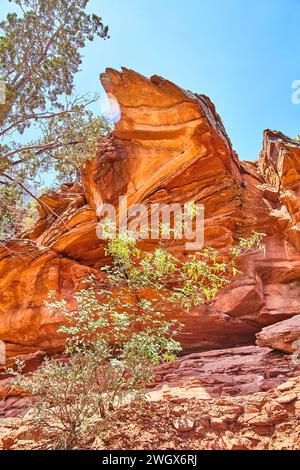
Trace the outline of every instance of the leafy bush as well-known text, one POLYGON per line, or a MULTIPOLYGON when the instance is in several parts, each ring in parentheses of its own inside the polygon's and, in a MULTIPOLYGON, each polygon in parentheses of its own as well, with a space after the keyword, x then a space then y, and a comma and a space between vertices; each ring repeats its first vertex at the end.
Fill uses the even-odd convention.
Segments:
POLYGON ((66 355, 63 360, 47 359, 41 368, 25 376, 16 371, 18 385, 29 392, 34 398, 33 418, 36 424, 43 427, 52 447, 61 448, 73 448, 81 444, 90 419, 97 414, 106 424, 120 406, 143 398, 145 389, 153 380, 153 367, 160 363, 173 360, 182 348, 176 338, 182 326, 172 318, 172 309, 180 307, 188 310, 204 302, 211 301, 237 271, 234 260, 241 255, 263 249, 262 234, 253 233, 251 238, 242 240, 233 250, 233 259, 229 262, 222 261, 217 251, 208 248, 184 261, 180 260, 161 247, 149 253, 138 248, 138 241, 126 233, 119 233, 114 239, 107 238, 107 254, 112 258, 112 263, 104 267, 111 288, 107 290, 92 276, 84 282, 84 288, 75 295, 76 305, 72 310, 64 299, 58 300, 55 292, 51 293, 47 306, 53 312, 57 312, 64 317, 65 325, 59 329, 66 337, 66 355))

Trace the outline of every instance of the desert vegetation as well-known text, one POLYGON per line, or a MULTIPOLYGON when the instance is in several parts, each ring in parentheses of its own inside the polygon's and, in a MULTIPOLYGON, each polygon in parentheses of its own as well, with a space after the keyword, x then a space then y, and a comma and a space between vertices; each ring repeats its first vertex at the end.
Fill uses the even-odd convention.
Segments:
POLYGON ((16 367, 5 371, 15 376, 14 384, 30 394, 34 399, 31 411, 32 426, 42 428, 46 448, 70 449, 83 447, 92 419, 99 418, 97 434, 106 429, 116 411, 126 404, 141 405, 146 398, 147 386, 154 380, 154 366, 174 360, 182 348, 177 338, 182 325, 172 317, 172 307, 180 306, 187 312, 204 302, 212 301, 218 293, 237 273, 236 261, 240 256, 264 250, 263 234, 255 233, 248 239, 242 239, 232 250, 232 258, 227 264, 216 250, 206 249, 189 257, 188 261, 181 261, 162 246, 151 252, 145 252, 138 247, 138 240, 129 233, 119 232, 115 238, 110 238, 108 229, 106 254, 112 261, 101 269, 106 273, 109 287, 104 288, 94 275, 84 281, 85 287, 75 295, 75 307, 71 309, 65 299, 57 299, 55 291, 50 293, 47 306, 50 311, 63 317, 64 325, 58 330, 66 336, 65 354, 62 359, 46 358, 42 366, 32 373, 23 375, 24 364, 17 360, 16 367), (119 288, 117 294, 113 289, 114 285, 119 288))

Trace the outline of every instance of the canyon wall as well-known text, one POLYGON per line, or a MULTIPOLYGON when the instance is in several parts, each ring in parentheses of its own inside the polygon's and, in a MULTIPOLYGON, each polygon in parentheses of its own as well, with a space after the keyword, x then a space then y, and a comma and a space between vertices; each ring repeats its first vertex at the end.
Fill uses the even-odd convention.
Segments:
MULTIPOLYGON (((220 294, 214 303, 197 307, 189 315, 178 310, 175 314, 185 325, 181 338, 185 351, 201 351, 254 344, 256 334, 266 327, 288 320, 300 313, 300 145, 279 132, 265 130, 263 138, 263 147, 257 163, 239 161, 219 116, 209 98, 182 89, 169 81, 157 76, 148 79, 131 70, 123 69, 119 72, 108 68, 100 78, 110 100, 116 120, 115 131, 100 139, 97 157, 87 159, 81 170, 81 182, 64 184, 58 192, 53 191, 41 197, 40 219, 32 230, 21 237, 0 246, 0 339, 6 343, 8 356, 27 355, 34 357, 59 351, 63 348, 64 338, 56 332, 63 319, 48 312, 44 304, 49 292, 53 290, 72 303, 72 295, 82 286, 82 280, 93 272, 105 284, 105 275, 98 269, 106 262, 103 242, 96 236, 97 211, 104 203, 113 203, 120 214, 124 209, 118 205, 119 196, 127 196, 128 206, 141 203, 148 207, 154 203, 184 203, 191 200, 205 206, 205 245, 214 247, 227 257, 231 246, 241 237, 250 235, 252 230, 265 233, 266 252, 249 256, 241 261, 241 274, 220 294)), ((177 240, 171 250, 180 257, 187 256, 184 241, 177 240)))

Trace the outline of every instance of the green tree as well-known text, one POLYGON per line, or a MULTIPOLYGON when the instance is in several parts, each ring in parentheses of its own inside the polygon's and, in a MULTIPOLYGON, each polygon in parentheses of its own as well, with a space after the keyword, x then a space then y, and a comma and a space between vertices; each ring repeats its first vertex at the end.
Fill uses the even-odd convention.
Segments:
MULTIPOLYGON (((6 103, 0 105, 0 209, 5 215, 5 195, 7 191, 7 185, 14 187, 16 191, 26 192, 26 188, 34 183, 39 175, 52 169, 61 177, 74 175, 83 156, 96 150, 98 136, 109 128, 102 118, 94 116, 87 108, 98 96, 78 95, 74 88, 74 78, 82 62, 81 50, 88 41, 93 41, 96 37, 107 39, 108 29, 97 15, 87 13, 88 0, 12 0, 21 13, 11 13, 0 24, 0 80, 6 85, 6 103), (26 142, 26 131, 34 127, 39 138, 26 142)), ((14 215, 15 207, 11 212, 11 220, 14 215)), ((11 226, 12 234, 16 227, 11 226)))

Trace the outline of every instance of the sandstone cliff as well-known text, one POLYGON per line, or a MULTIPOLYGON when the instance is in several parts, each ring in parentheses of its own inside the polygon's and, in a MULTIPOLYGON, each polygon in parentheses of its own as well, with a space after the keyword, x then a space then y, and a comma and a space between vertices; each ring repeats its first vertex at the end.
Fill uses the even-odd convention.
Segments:
MULTIPOLYGON (((240 162, 214 106, 206 96, 191 93, 158 76, 148 79, 130 70, 123 69, 121 73, 108 68, 100 78, 113 104, 119 106, 121 118, 110 135, 101 139, 98 156, 83 165, 81 183, 63 185, 59 193, 51 192, 41 198, 44 204, 40 211, 40 219, 32 231, 19 239, 10 241, 0 249, 0 340, 6 342, 8 355, 41 355, 58 351, 63 347, 63 338, 55 332, 62 319, 50 314, 44 306, 49 290, 55 290, 68 300, 79 287, 82 280, 90 273, 96 273, 105 283, 105 277, 98 271, 104 261, 104 246, 96 236, 97 210, 106 201, 118 205, 118 197, 126 194, 129 206, 136 203, 150 204, 154 202, 167 203, 192 200, 205 206, 205 243, 226 254, 232 244, 242 236, 248 236, 253 229, 266 234, 266 253, 248 257, 241 266, 243 273, 221 294, 213 305, 200 307, 187 315, 179 311, 175 314, 185 325, 181 340, 186 351, 215 349, 254 344, 256 334, 266 327, 288 319, 300 313, 300 145, 278 132, 265 131, 262 151, 257 162, 240 162)), ((186 255, 184 243, 179 241, 172 248, 180 256, 186 255)))

